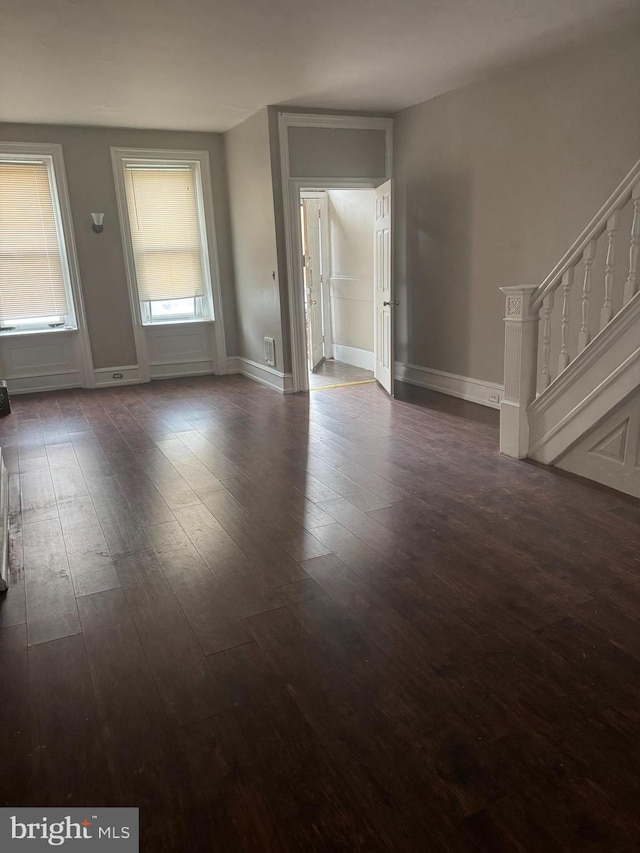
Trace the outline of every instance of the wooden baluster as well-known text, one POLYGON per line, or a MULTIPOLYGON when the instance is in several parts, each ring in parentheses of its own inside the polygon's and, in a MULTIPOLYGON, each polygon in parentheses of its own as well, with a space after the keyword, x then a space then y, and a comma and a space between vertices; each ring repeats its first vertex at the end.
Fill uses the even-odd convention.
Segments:
POLYGON ((624 288, 623 305, 626 305, 637 292, 637 275, 638 257, 640 249, 640 182, 634 186, 632 193, 633 205, 633 220, 631 232, 630 250, 629 257, 629 272, 624 288))
POLYGON ((604 290, 605 288, 603 306, 601 310, 600 329, 602 330, 611 320, 613 315, 612 300, 612 295, 614 280, 615 244, 615 237, 619 222, 620 213, 616 211, 609 218, 607 222, 607 233, 608 241, 605 267, 604 290))
POLYGON ((551 381, 550 357, 551 349, 551 319, 554 302, 554 292, 552 291, 544 297, 541 314, 542 318, 542 359, 541 382, 541 391, 544 391, 549 385, 551 381))
POLYGON ((592 267, 596 250, 596 240, 591 240, 583 252, 584 268, 584 274, 582 294, 582 319, 578 337, 578 352, 582 351, 588 344, 590 339, 589 326, 590 300, 591 287, 592 267))
POLYGON ((563 301, 562 310, 561 335, 561 347, 558 360, 558 372, 560 373, 566 369, 571 360, 568 348, 569 322, 570 316, 570 296, 574 278, 574 268, 570 267, 564 274, 562 278, 563 301))

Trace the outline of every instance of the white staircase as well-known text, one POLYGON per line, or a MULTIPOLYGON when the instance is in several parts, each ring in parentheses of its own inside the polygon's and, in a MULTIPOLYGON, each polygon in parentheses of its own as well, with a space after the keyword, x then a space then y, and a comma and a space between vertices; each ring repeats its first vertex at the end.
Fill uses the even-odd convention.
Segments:
POLYGON ((640 160, 540 286, 506 287, 505 346, 505 395, 501 407, 500 450, 516 458, 529 457, 585 476, 640 498, 640 295, 638 291, 640 243, 640 160))

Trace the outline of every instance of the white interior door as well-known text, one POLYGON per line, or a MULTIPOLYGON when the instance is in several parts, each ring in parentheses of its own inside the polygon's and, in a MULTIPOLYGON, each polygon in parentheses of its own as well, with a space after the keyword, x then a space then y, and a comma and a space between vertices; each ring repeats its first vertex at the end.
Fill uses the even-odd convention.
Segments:
POLYGON ((310 370, 315 371, 324 358, 322 308, 322 258, 320 238, 320 203, 318 199, 307 198, 302 200, 302 221, 304 265, 305 302, 308 357, 310 370))
POLYGON ((374 253, 374 377, 389 394, 393 394, 393 317, 392 312, 394 307, 392 281, 392 182, 389 180, 375 189, 374 253))

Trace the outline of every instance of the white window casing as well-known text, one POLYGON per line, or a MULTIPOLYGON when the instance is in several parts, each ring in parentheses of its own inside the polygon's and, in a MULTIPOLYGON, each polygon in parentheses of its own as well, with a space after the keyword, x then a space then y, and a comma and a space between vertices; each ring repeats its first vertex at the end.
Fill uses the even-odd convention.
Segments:
POLYGON ((0 329, 14 334, 77 328, 73 280, 77 267, 69 233, 70 225, 63 222, 59 184, 62 154, 53 146, 0 144, 0 329))
POLYGON ((207 232, 207 218, 204 205, 202 172, 200 159, 175 156, 171 151, 157 157, 129 155, 118 152, 115 156, 116 181, 120 194, 119 203, 126 247, 130 260, 128 267, 130 283, 139 305, 137 319, 143 325, 162 323, 214 320, 214 312, 207 232))
POLYGON ((149 381, 152 371, 150 349, 153 330, 193 323, 210 324, 214 351, 214 372, 225 372, 227 359, 218 263, 211 172, 208 152, 197 150, 136 149, 113 147, 111 153, 131 310, 134 323, 134 335, 141 381, 149 381), (154 186, 165 185, 162 204, 159 193, 153 201, 154 186), (161 181, 163 171, 171 176, 171 181, 161 181), (197 234, 194 219, 194 200, 197 217, 197 234))

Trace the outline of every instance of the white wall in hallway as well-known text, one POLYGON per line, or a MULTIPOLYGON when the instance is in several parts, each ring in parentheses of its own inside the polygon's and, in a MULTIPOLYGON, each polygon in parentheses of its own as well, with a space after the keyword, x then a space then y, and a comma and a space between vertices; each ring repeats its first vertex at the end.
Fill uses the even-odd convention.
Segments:
POLYGON ((359 190, 329 190, 329 231, 331 264, 330 273, 330 297, 332 320, 332 332, 335 357, 361 367, 373 351, 373 223, 375 198, 373 190, 359 190))

